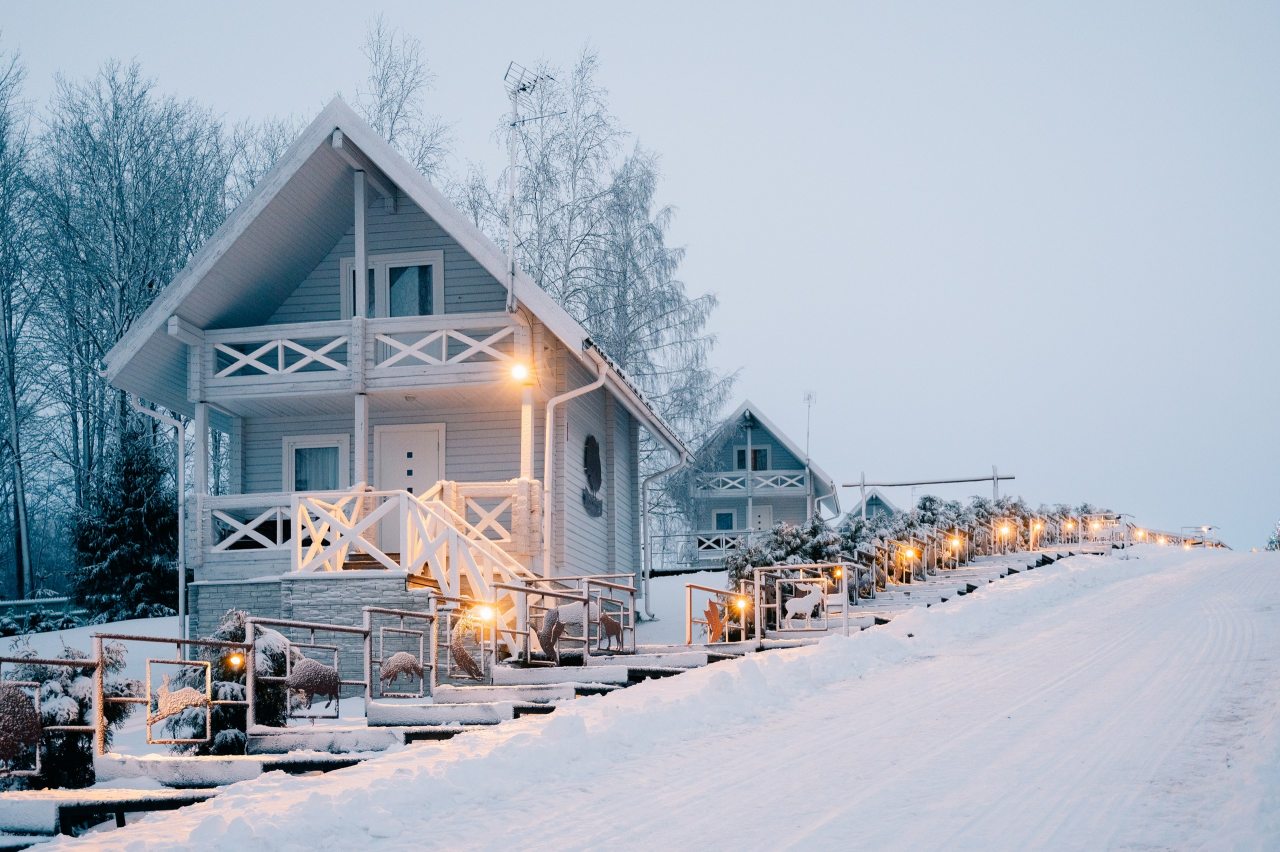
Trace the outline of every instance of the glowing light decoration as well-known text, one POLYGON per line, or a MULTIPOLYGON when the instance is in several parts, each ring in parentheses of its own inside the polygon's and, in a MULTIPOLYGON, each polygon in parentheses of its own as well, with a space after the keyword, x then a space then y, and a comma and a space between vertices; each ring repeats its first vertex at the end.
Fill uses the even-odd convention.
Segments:
POLYGON ((227 667, 233 670, 238 670, 243 667, 245 660, 244 656, 239 652, 233 652, 224 658, 224 662, 227 667))
POLYGON ((511 368, 511 375, 512 379, 518 382, 523 382, 527 380, 531 374, 528 366, 522 363, 516 363, 511 368))

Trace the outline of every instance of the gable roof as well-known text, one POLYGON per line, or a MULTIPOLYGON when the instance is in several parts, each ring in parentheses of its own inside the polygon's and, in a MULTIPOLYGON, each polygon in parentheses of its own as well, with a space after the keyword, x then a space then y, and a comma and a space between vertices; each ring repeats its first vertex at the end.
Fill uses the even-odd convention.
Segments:
MULTIPOLYGON (((742 404, 715 430, 699 450, 699 454, 706 452, 710 447, 720 447, 728 437, 730 430, 735 429, 739 421, 749 415, 775 437, 779 443, 803 463, 806 459, 806 453, 772 421, 764 415, 756 405, 749 400, 744 400, 742 404)), ((838 493, 834 480, 809 459, 807 465, 814 484, 814 496, 815 500, 828 506, 834 512, 839 512, 838 493)))
MULTIPOLYGON (((501 284, 509 279, 506 255, 339 97, 335 97, 302 133, 105 357, 104 374, 114 386, 177 411, 189 414, 184 345, 166 332, 169 318, 175 315, 203 329, 266 324, 271 312, 350 228, 352 194, 351 163, 330 144, 335 130, 341 131, 347 155, 360 159, 375 183, 391 184, 432 219, 501 284), (290 240, 291 252, 278 251, 281 239, 290 240)), ((683 442, 616 365, 592 343, 585 329, 519 268, 513 286, 515 298, 588 367, 605 374, 606 385, 657 439, 681 456, 689 453, 683 442)))
MULTIPOLYGON (((872 486, 866 489, 866 502, 869 504, 873 499, 877 499, 887 507, 892 514, 899 514, 902 510, 897 507, 878 487, 872 486)), ((863 505, 863 501, 860 496, 855 505, 848 510, 847 516, 851 518, 855 516, 860 517, 863 505)))

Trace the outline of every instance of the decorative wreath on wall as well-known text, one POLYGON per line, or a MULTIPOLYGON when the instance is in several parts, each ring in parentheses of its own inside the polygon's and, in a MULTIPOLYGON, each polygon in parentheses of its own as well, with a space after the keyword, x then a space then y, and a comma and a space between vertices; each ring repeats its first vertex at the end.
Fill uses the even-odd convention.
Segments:
POLYGON ((583 505, 590 517, 602 517, 604 504, 599 494, 603 481, 603 471, 599 441, 592 435, 588 435, 584 442, 583 458, 586 486, 582 491, 583 505))

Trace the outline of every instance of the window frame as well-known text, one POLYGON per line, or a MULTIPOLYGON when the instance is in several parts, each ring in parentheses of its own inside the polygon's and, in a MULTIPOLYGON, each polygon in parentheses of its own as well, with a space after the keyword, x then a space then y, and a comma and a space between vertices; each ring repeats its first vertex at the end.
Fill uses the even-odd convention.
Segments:
MULTIPOLYGON (((368 255, 369 268, 374 274, 374 303, 368 306, 370 318, 384 318, 388 316, 390 289, 389 269, 393 267, 408 266, 431 266, 433 313, 427 316, 438 316, 444 314, 444 252, 440 250, 421 251, 375 254, 368 255)), ((339 293, 342 319, 351 319, 355 308, 346 300, 345 283, 352 280, 355 260, 354 256, 341 257, 340 269, 339 293)))
POLYGON ((754 445, 750 448, 752 453, 763 452, 765 460, 765 467, 751 469, 749 457, 747 466, 741 468, 737 467, 739 452, 746 453, 748 448, 745 444, 734 446, 734 471, 752 472, 765 471, 771 470, 772 457, 771 448, 766 445, 762 446, 754 445))
POLYGON ((712 531, 719 533, 724 532, 733 532, 738 530, 737 519, 737 512, 733 509, 718 509, 712 511, 712 531), (729 515, 731 520, 731 526, 726 530, 720 529, 718 525, 718 517, 725 514, 729 515))
POLYGON ((296 482, 295 471, 295 450, 302 449, 336 447, 338 452, 338 491, 350 488, 350 450, 351 436, 344 433, 336 434, 309 434, 287 435, 282 437, 282 493, 299 493, 294 486, 296 482))

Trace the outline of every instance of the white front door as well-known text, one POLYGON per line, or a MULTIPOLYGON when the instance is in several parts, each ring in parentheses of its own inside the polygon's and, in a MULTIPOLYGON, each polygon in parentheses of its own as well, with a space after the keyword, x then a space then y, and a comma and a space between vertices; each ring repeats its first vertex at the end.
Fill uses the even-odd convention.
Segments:
MULTIPOLYGON (((376 489, 381 490, 404 490, 416 495, 424 494, 444 476, 444 426, 437 423, 375 427, 375 445, 376 489)), ((398 552, 400 529, 398 513, 382 521, 380 528, 380 547, 386 552, 398 552)))
POLYGON ((751 529, 756 530, 768 530, 772 528, 773 524, 773 513, 771 505, 753 505, 751 524, 751 529))

